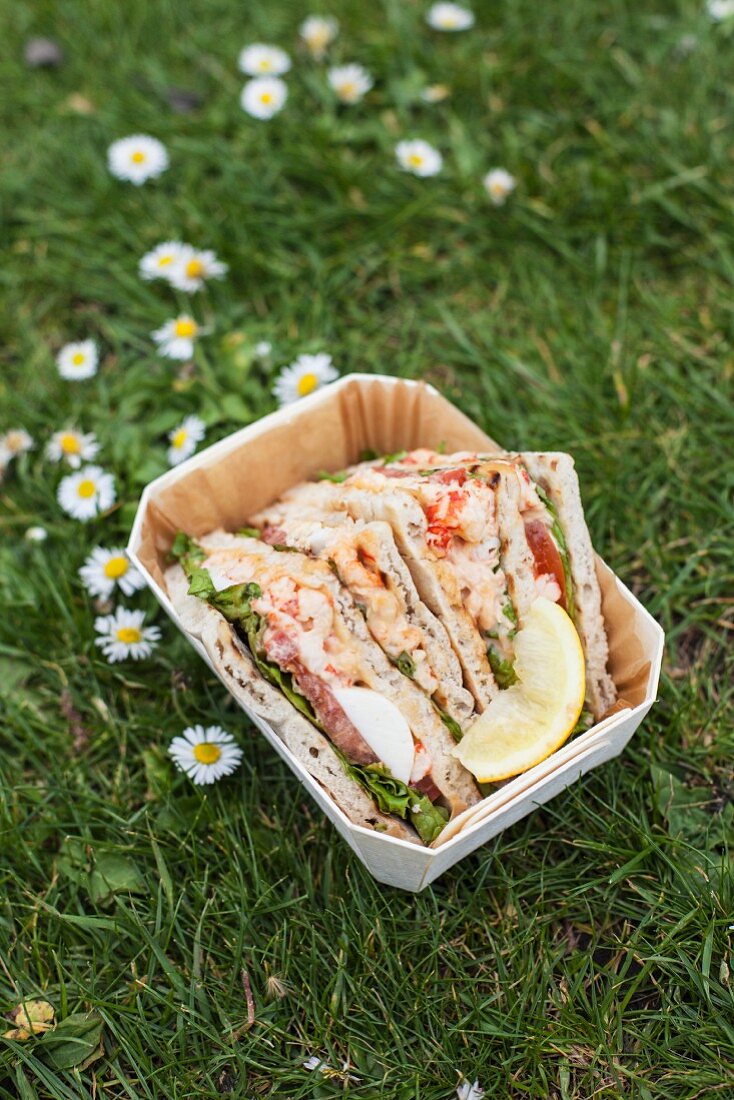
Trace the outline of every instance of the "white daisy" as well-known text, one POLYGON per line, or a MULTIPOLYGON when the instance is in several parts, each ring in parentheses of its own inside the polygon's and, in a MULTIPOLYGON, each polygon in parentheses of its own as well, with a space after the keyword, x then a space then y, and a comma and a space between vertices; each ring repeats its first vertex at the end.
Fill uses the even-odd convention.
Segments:
POLYGON ((185 313, 165 323, 165 324, 151 334, 153 339, 157 343, 159 353, 166 357, 177 360, 186 360, 192 358, 194 351, 194 344, 197 337, 203 331, 194 319, 185 313))
POLYGON ((244 73, 251 76, 259 76, 263 75, 279 76, 288 72, 291 67, 291 61, 289 55, 279 47, 260 43, 256 43, 243 48, 238 57, 238 68, 244 73))
POLYGON ((76 473, 68 475, 61 480, 57 492, 57 499, 63 510, 74 518, 87 521, 110 507, 116 499, 114 477, 98 466, 91 465, 84 467, 76 473))
POLYGON ((40 543, 45 541, 48 536, 47 530, 42 526, 30 526, 25 532, 25 539, 30 542, 35 543, 40 543))
POLYGON ((430 27, 437 30, 454 32, 469 29, 474 25, 475 19, 474 14, 469 10, 457 4, 449 2, 440 2, 432 5, 426 16, 426 21, 430 27))
POLYGON ((516 187, 516 180, 509 172, 502 168, 492 169, 484 178, 483 183, 493 205, 503 205, 508 197, 516 187))
POLYGON ((734 15, 734 0, 708 0, 706 7, 707 12, 710 18, 715 21, 720 22, 734 15))
POLYGON ((431 104, 439 103, 447 98, 450 94, 450 89, 447 85, 441 84, 434 84, 425 87, 420 94, 420 98, 424 103, 431 104))
POLYGON ((79 575, 88 593, 92 596, 106 599, 110 597, 117 586, 126 597, 145 586, 145 580, 136 568, 131 564, 122 548, 105 549, 98 546, 92 550, 79 570, 79 575))
POLYGON ((180 259, 185 249, 190 247, 176 241, 167 241, 158 245, 142 257, 139 264, 139 275, 146 280, 152 280, 158 278, 162 278, 170 281, 171 272, 180 259))
POLYGON ((363 66, 355 63, 332 68, 328 73, 328 81, 340 102, 351 105, 359 102, 372 87, 373 83, 371 76, 363 66))
POLYGON ((110 664, 130 658, 137 660, 149 657, 160 638, 160 629, 155 626, 144 626, 145 612, 141 610, 132 610, 119 606, 113 614, 95 618, 94 628, 98 636, 94 642, 100 648, 110 664))
POLYGON ((284 81, 276 77, 261 77, 252 79, 246 83, 241 93, 240 102, 242 109, 252 117, 263 120, 271 118, 281 110, 287 99, 287 87, 284 81))
POLYGON ((324 56, 328 47, 338 34, 338 23, 336 19, 329 17, 323 17, 314 15, 305 19, 299 30, 300 35, 312 56, 317 60, 321 60, 324 56))
POLYGON ((485 1094, 484 1090, 479 1085, 479 1083, 476 1079, 473 1084, 465 1080, 457 1088, 456 1092, 457 1100, 481 1100, 485 1094))
POLYGON ((272 350, 272 344, 268 341, 259 341, 254 348, 254 353, 257 358, 263 359, 268 357, 272 350))
POLYGON ((179 427, 169 433, 170 446, 167 455, 169 465, 177 465, 195 452, 198 443, 203 439, 205 432, 205 426, 203 421, 194 414, 185 418, 179 427))
POLYGON ((199 251, 190 246, 186 245, 182 249, 177 259, 170 270, 169 279, 172 286, 181 291, 192 293, 203 287, 208 279, 222 278, 226 273, 228 269, 227 265, 217 259, 216 254, 212 251, 199 251))
POLYGON ((54 433, 46 446, 45 454, 47 458, 54 462, 58 462, 64 459, 71 468, 78 469, 82 461, 90 461, 97 455, 100 446, 96 439, 94 433, 82 433, 72 427, 54 433))
POLYGON ((98 361, 98 352, 95 340, 88 339, 83 341, 69 343, 63 346, 56 357, 57 368, 60 375, 63 379, 73 381, 85 380, 92 377, 97 373, 98 361))
POLYGON ((182 735, 173 739, 168 751, 178 768, 189 776, 196 785, 210 784, 234 772, 242 761, 242 751, 237 745, 232 735, 215 725, 205 728, 199 724, 185 729, 182 735))
POLYGON ((34 447, 34 442, 30 434, 24 428, 19 428, 10 430, 0 437, 0 465, 5 466, 14 458, 30 450, 34 447))
POLYGON ((443 159, 440 153, 427 142, 419 139, 400 141, 396 147, 396 156, 399 166, 404 170, 420 177, 430 177, 439 173, 443 164, 443 159))
POLYGON ((159 140, 146 135, 137 134, 117 140, 109 146, 107 153, 109 170, 116 178, 130 182, 137 186, 163 173, 169 167, 169 158, 166 148, 159 140))
POLYGON ((338 373, 332 365, 332 357, 324 353, 314 355, 302 354, 290 365, 284 368, 279 374, 272 391, 281 406, 292 403, 314 392, 323 385, 333 381, 338 377, 338 373))

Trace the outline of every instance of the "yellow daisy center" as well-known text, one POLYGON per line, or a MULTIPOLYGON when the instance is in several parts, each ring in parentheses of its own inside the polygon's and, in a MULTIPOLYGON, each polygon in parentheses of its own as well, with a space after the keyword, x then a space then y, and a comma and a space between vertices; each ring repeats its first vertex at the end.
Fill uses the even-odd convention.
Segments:
POLYGON ((179 318, 174 324, 174 332, 176 337, 183 338, 189 338, 195 336, 197 329, 196 323, 191 318, 179 318))
POLYGON ((319 379, 315 373, 310 372, 302 375, 297 384, 297 389, 299 396, 303 397, 309 395, 318 387, 319 379))
POLYGON ((343 98, 352 98, 357 93, 356 85, 352 81, 348 81, 341 84, 339 90, 343 98))
POLYGON ((262 71, 268 71, 272 68, 271 60, 266 57, 262 57, 259 62, 259 69, 262 71))
POLYGON ((159 257, 157 262, 159 267, 164 267, 172 263, 173 259, 173 255, 169 253, 170 254, 165 254, 159 257))
POLYGON ((72 433, 64 433, 60 438, 60 446, 63 453, 68 455, 79 454, 81 450, 81 444, 78 436, 72 433))
POLYGON ((75 352, 72 357, 72 364, 76 366, 82 365, 85 361, 85 357, 84 353, 80 352, 75 352))
POLYGON ((180 428, 173 436, 171 442, 173 447, 177 449, 183 447, 188 436, 188 431, 184 428, 180 428))
POLYGON ((419 167, 423 165, 424 159, 421 154, 414 153, 409 155, 408 160, 409 164, 413 167, 419 167))
POLYGON ((186 266, 186 275, 191 278, 200 278, 204 273, 204 264, 198 259, 191 259, 186 266))
POLYGON ((139 628, 127 626, 129 627, 122 627, 117 629, 116 634, 117 639, 122 643, 128 645, 136 644, 142 640, 142 634, 139 628))
POLYGON ((267 92, 263 92, 260 96, 261 103, 264 105, 269 105, 273 102, 273 97, 271 93, 267 92))
POLYGON ((217 762, 220 758, 222 754, 219 746, 209 742, 203 742, 194 746, 193 751, 194 756, 198 763, 206 765, 211 765, 217 762))
POLYGON ((444 14, 441 20, 441 25, 446 28, 450 29, 456 26, 457 20, 455 15, 451 14, 444 14))
POLYGON ((14 453, 22 449, 24 441, 23 437, 19 432, 11 431, 7 433, 5 441, 6 446, 10 451, 14 453))
POLYGON ((146 158, 145 153, 139 150, 135 150, 131 155, 131 159, 133 163, 138 164, 144 163, 146 158))
POLYGON ((96 484, 90 479, 84 479, 79 484, 77 490, 78 496, 85 499, 90 498, 96 493, 96 484))
POLYGON ((119 579, 128 571, 129 563, 125 557, 119 555, 109 559, 104 566, 104 573, 107 578, 113 580, 119 579))

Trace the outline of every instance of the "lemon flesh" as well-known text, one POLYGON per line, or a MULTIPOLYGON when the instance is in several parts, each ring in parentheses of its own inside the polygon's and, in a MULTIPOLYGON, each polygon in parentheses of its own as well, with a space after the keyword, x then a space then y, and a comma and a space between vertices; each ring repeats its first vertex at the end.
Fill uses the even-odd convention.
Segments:
POLYGON ((585 661, 579 637, 569 616, 559 605, 539 597, 532 605, 523 627, 516 636, 516 654, 514 667, 519 681, 497 695, 482 715, 472 724, 452 753, 481 782, 494 782, 517 775, 543 760, 563 744, 575 727, 583 707, 585 692, 585 661))

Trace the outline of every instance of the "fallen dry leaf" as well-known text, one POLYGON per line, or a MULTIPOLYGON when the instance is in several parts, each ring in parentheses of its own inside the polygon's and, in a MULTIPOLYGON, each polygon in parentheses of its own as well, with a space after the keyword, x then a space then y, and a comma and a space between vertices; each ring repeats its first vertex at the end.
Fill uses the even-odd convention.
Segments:
POLYGON ((52 1005, 43 999, 19 1004, 8 1016, 17 1026, 5 1032, 3 1036, 5 1038, 23 1042, 35 1034, 40 1034, 54 1028, 55 1011, 52 1005))

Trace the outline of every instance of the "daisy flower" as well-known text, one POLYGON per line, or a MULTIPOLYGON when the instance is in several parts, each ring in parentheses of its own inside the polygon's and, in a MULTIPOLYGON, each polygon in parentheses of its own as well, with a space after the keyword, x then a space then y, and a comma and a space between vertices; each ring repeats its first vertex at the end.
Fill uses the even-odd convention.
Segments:
POLYGON ((169 280, 172 286, 181 291, 192 293, 203 287, 208 279, 222 278, 226 273, 228 269, 227 265, 217 259, 216 254, 212 251, 199 251, 190 246, 182 246, 182 250, 170 270, 169 280))
POLYGON ((433 104, 443 101, 450 95, 450 89, 447 85, 441 84, 434 84, 425 87, 420 94, 420 98, 424 103, 433 104))
POLYGON ((443 164, 443 159, 440 153, 426 141, 416 139, 401 141, 396 147, 396 158, 401 169, 420 177, 430 177, 439 173, 443 164))
POLYGON ((47 530, 42 526, 30 526, 25 532, 24 538, 29 542, 36 543, 44 542, 48 536, 47 530))
POLYGON ((351 105, 359 102, 372 87, 373 83, 371 76, 363 66, 355 63, 332 68, 328 73, 328 81, 340 102, 351 105))
POLYGON ((734 0, 708 0, 706 7, 707 12, 710 18, 715 21, 720 22, 734 15, 734 0))
POLYGON ((116 499, 116 494, 113 475, 104 471, 101 467, 94 465, 84 467, 76 473, 68 475, 61 480, 57 493, 58 502, 64 511, 74 518, 86 522, 110 507, 116 499))
POLYGON ((324 353, 313 355, 301 354, 293 363, 282 370, 276 381, 272 392, 282 406, 292 403, 314 392, 323 385, 333 381, 338 377, 338 373, 332 365, 332 357, 324 353))
POLYGON ((508 197, 516 187, 516 180, 509 172, 502 168, 497 168, 491 170, 484 178, 483 183, 493 205, 503 205, 508 197))
POLYGON ((338 22, 332 17, 308 16, 301 25, 299 31, 301 37, 312 56, 317 60, 321 60, 325 54, 327 49, 338 33, 338 22))
POLYGON ((474 14, 469 10, 457 4, 449 2, 440 2, 432 5, 426 16, 426 20, 429 26, 436 30, 453 32, 469 29, 474 25, 475 19, 474 14))
POLYGON ((116 178, 130 182, 137 186, 163 173, 169 167, 169 158, 165 146, 158 140, 146 135, 137 134, 117 140, 109 146, 107 153, 109 170, 116 178))
POLYGON ((485 1095, 484 1091, 479 1085, 478 1079, 473 1084, 465 1080, 457 1088, 456 1092, 457 1100, 481 1100, 485 1095))
POLYGON ((94 433, 82 433, 71 427, 54 433, 46 446, 45 454, 48 459, 57 463, 64 459, 70 467, 77 469, 83 461, 91 461, 97 454, 100 446, 96 439, 94 433))
POLYGON ((139 263, 139 275, 146 280, 152 280, 158 278, 162 278, 170 281, 170 276, 172 271, 181 258, 187 246, 180 242, 172 241, 167 241, 158 245, 143 256, 139 263))
POLYGON ((160 638, 160 629, 155 626, 144 626, 145 612, 141 610, 134 610, 118 607, 113 614, 95 618, 94 628, 98 636, 94 642, 99 647, 110 664, 130 658, 137 660, 147 658, 152 652, 160 638))
POLYGON ((203 331, 194 319, 185 313, 165 323, 151 334, 158 347, 159 354, 175 360, 186 360, 192 358, 194 351, 194 343, 197 337, 203 331))
POLYGON ((241 93, 240 102, 242 109, 252 117, 263 120, 271 118, 281 110, 287 100, 287 87, 284 81, 276 77, 260 77, 252 79, 246 83, 241 93))
POLYGON ((170 446, 167 455, 169 465, 177 465, 194 453, 198 444, 203 438, 205 434, 205 426, 203 421, 194 414, 185 418, 179 427, 169 433, 170 446))
POLYGON ((12 429, 0 437, 0 464, 5 466, 14 458, 30 450, 34 447, 34 442, 31 436, 25 429, 19 428, 12 429))
POLYGON ((88 339, 83 341, 68 343, 61 348, 56 358, 57 367, 59 374, 63 379, 71 381, 85 380, 92 377, 97 373, 98 361, 98 352, 95 340, 88 339))
POLYGON ((112 595, 117 586, 126 597, 145 586, 144 578, 130 562, 122 548, 105 549, 98 546, 92 550, 79 570, 79 575, 87 591, 91 596, 106 599, 112 595))
POLYGON ((269 75, 274 76, 279 76, 288 72, 291 67, 291 61, 289 55, 279 47, 260 43, 256 43, 243 48, 238 57, 238 68, 244 73, 251 76, 269 75))
POLYGON ((173 739, 168 751, 178 768, 189 776, 196 785, 210 784, 234 772, 242 761, 242 751, 237 745, 232 735, 215 725, 205 728, 199 724, 185 729, 182 735, 173 739))

